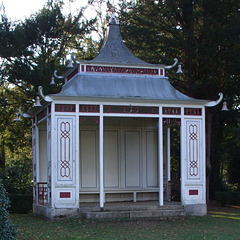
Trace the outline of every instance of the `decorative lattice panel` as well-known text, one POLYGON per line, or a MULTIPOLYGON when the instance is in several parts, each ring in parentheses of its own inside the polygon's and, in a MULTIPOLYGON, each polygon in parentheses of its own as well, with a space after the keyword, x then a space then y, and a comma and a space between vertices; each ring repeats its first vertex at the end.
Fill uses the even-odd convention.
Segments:
POLYGON ((69 181, 71 181, 73 176, 73 171, 72 173, 73 165, 73 119, 71 118, 58 118, 57 123, 58 127, 57 131, 58 147, 58 180, 69 181))
POLYGON ((200 140, 201 135, 200 128, 200 121, 187 121, 186 127, 187 135, 186 134, 187 140, 187 154, 186 152, 187 160, 187 175, 188 179, 199 179, 200 177, 200 160, 201 162, 200 155, 200 140))

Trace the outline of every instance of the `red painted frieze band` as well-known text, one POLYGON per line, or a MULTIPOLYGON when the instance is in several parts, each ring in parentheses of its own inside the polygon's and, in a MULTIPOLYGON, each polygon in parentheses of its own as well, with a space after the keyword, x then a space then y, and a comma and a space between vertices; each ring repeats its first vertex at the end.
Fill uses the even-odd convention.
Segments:
POLYGON ((51 111, 51 105, 49 105, 48 108, 48 112, 50 115, 51 111))
POLYGON ((157 114, 159 113, 159 109, 158 107, 154 107, 136 106, 117 106, 105 105, 104 108, 104 113, 115 113, 132 114, 157 114))
POLYGON ((79 112, 88 113, 99 113, 99 105, 79 105, 79 112))
POLYGON ((202 109, 200 108, 184 108, 184 115, 191 115, 195 116, 193 115, 197 116, 201 116, 202 114, 202 109))
POLYGON ((84 65, 81 65, 81 72, 84 72, 84 65))
POLYGON ((76 111, 75 106, 75 104, 56 104, 55 107, 55 112, 74 112, 76 111))
POLYGON ((163 107, 163 114, 166 115, 181 115, 181 108, 177 107, 163 107))
POLYGON ((78 68, 77 68, 67 76, 67 81, 68 81, 75 76, 78 72, 78 68))
POLYGON ((45 117, 46 115, 47 117, 47 108, 44 109, 44 110, 40 112, 37 116, 37 121, 39 121, 45 117))
MULTIPOLYGON (((105 73, 117 73, 132 74, 155 75, 159 75, 159 69, 143 68, 139 68, 121 67, 117 67, 103 66, 99 66, 87 65, 86 68, 86 72, 90 72, 105 73)), ((163 74, 163 71, 162 72, 163 74)))

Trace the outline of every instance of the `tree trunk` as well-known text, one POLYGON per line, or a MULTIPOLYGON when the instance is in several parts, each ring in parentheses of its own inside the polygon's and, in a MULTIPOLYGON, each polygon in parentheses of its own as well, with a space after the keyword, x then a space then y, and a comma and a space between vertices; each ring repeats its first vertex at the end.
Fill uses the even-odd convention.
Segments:
POLYGON ((5 166, 5 161, 6 163, 5 154, 5 143, 3 138, 1 135, 0 144, 0 168, 3 168, 4 170, 5 166))

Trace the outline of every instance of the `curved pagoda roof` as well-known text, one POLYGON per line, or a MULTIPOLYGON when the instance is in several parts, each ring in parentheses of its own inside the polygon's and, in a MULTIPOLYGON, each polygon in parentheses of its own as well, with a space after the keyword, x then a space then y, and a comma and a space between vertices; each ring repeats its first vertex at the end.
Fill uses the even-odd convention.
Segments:
POLYGON ((122 39, 119 27, 119 24, 116 19, 114 15, 112 15, 112 16, 109 23, 109 27, 107 31, 107 35, 104 42, 99 54, 92 60, 88 62, 94 63, 109 64, 135 65, 143 66, 147 66, 152 65, 138 58, 131 53, 124 43, 122 39))
POLYGON ((159 65, 150 64, 134 56, 128 49, 124 43, 121 36, 118 22, 113 14, 110 21, 107 37, 98 55, 93 60, 76 62, 74 69, 68 70, 65 75, 66 82, 62 88, 61 93, 49 95, 51 98, 56 99, 62 98, 67 99, 80 97, 89 98, 101 98, 124 99, 148 99, 174 101, 202 101, 191 98, 183 94, 177 90, 169 83, 168 78, 164 76, 165 70, 163 65, 159 65))

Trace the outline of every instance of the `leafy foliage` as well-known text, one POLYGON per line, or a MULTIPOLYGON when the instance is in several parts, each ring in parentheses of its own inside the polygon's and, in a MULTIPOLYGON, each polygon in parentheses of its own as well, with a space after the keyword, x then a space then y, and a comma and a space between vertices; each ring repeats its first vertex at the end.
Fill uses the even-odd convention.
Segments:
POLYGON ((36 95, 38 86, 42 85, 45 94, 59 91, 64 80, 56 80, 57 85, 53 87, 49 86, 54 70, 58 70, 60 76, 66 64, 66 57, 70 51, 82 51, 81 57, 89 58, 93 52, 83 49, 86 44, 92 45, 92 41, 85 38, 93 28, 93 24, 95 20, 86 20, 83 16, 83 7, 74 17, 70 12, 67 16, 63 14, 63 2, 60 0, 49 0, 43 8, 38 12, 22 21, 14 22, 10 21, 4 13, 0 22, 0 78, 1 82, 0 93, 0 166, 1 174, 8 191, 14 193, 26 193, 31 192, 31 172, 32 168, 31 157, 31 122, 27 119, 21 119, 21 122, 12 122, 19 107, 22 107, 22 112, 27 112, 31 106, 36 95))
POLYGON ((219 92, 222 92, 227 97, 228 105, 234 114, 230 114, 224 118, 220 112, 220 106, 207 111, 207 121, 211 121, 207 129, 207 134, 211 134, 211 141, 207 141, 207 148, 211 146, 211 161, 207 156, 209 171, 211 167, 211 191, 213 195, 220 183, 220 157, 223 153, 219 147, 223 139, 223 126, 226 122, 231 126, 240 120, 238 110, 240 95, 240 78, 238 49, 240 49, 240 29, 239 0, 225 0, 221 1, 215 0, 210 1, 206 0, 195 1, 189 0, 180 0, 176 1, 170 0, 161 1, 147 0, 141 0, 128 2, 124 0, 120 1, 120 9, 119 13, 122 23, 123 21, 122 32, 123 38, 131 51, 140 58, 151 63, 156 63, 171 64, 174 57, 178 57, 183 67, 184 75, 179 77, 171 70, 167 72, 169 79, 173 86, 182 92, 194 98, 207 99, 216 99, 219 92))
POLYGON ((9 200, 7 196, 6 195, 6 191, 4 187, 1 178, 0 181, 0 232, 1 240, 8 240, 15 239, 16 231, 15 227, 9 217, 10 217, 9 212, 8 214, 8 209, 10 206, 9 200))
MULTIPOLYGON (((12 43, 11 45, 5 42, 2 43, 1 50, 5 45, 4 52, 0 52, 0 56, 7 58, 6 69, 7 81, 25 90, 30 96, 34 96, 36 88, 41 85, 45 90, 47 94, 50 91, 59 90, 59 86, 55 89, 48 88, 54 70, 61 72, 65 64, 65 59, 70 50, 72 51, 81 49, 81 44, 84 35, 90 32, 94 20, 88 21, 83 19, 83 9, 75 16, 70 15, 64 16, 62 12, 62 4, 55 3, 53 4, 49 4, 42 8, 39 12, 16 25, 9 23, 7 18, 3 18, 2 31, 5 35, 8 34, 10 38, 15 37, 16 39, 14 47, 19 49, 19 51, 12 53, 12 43), (21 34, 22 36, 19 41, 17 35, 21 34), (3 26, 9 26, 7 28, 3 26)), ((58 86, 62 84, 62 82, 58 82, 58 86)))

